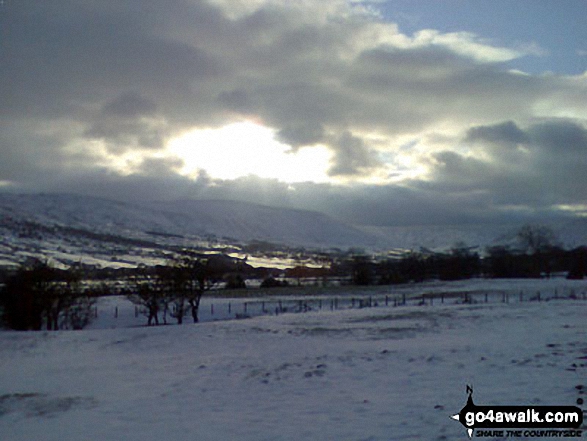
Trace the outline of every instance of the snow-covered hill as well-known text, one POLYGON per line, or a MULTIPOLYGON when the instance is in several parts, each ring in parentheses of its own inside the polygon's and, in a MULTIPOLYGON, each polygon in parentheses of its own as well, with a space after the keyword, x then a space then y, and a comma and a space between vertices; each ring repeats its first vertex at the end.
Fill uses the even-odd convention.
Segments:
POLYGON ((268 207, 254 204, 228 201, 187 201, 134 204, 69 194, 43 194, 21 195, 0 193, 0 264, 22 260, 27 257, 51 256, 59 261, 74 261, 79 260, 104 266, 105 261, 116 261, 121 264, 135 264, 149 257, 162 257, 164 250, 174 246, 203 246, 220 241, 226 244, 246 243, 255 240, 293 246, 328 248, 333 247, 375 247, 378 241, 374 236, 317 212, 268 207))
POLYGON ((192 227, 220 237, 226 237, 235 238, 242 241, 257 240, 264 240, 293 245, 320 246, 318 247, 345 246, 374 247, 378 244, 376 237, 351 226, 347 225, 319 212, 271 207, 243 202, 214 200, 192 201, 161 202, 156 205, 170 213, 186 215, 192 219, 192 227))
MULTIPOLYGON (((482 250, 487 246, 511 243, 515 238, 520 225, 480 225, 384 227, 350 226, 319 212, 272 207, 236 201, 186 200, 182 201, 129 203, 72 194, 18 194, 0 193, 0 266, 22 261, 29 257, 50 257, 61 263, 81 262, 103 266, 134 266, 141 262, 146 264, 162 262, 173 247, 210 247, 218 244, 236 245, 258 240, 292 247, 321 248, 360 248, 379 251, 394 249, 418 250, 422 248, 445 250, 459 243, 482 250)), ((569 248, 587 244, 587 218, 549 224, 562 244, 569 248)))
MULTIPOLYGON (((362 226, 358 227, 363 231, 378 237, 381 243, 389 244, 396 248, 412 250, 418 250, 422 247, 435 250, 446 250, 457 245, 464 245, 470 247, 476 247, 480 251, 489 246, 504 245, 517 245, 517 234, 523 224, 511 223, 504 224, 475 224, 453 225, 423 225, 380 227, 362 226)), ((570 249, 580 246, 587 245, 587 218, 578 218, 571 220, 553 220, 537 221, 535 225, 545 226, 551 229, 554 234, 554 242, 566 248, 570 249)))

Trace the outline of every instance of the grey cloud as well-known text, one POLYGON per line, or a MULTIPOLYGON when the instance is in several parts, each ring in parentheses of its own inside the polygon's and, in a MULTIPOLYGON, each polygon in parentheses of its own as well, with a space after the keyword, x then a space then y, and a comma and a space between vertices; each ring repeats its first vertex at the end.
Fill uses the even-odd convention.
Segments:
POLYGON ((143 160, 139 168, 139 173, 146 176, 161 177, 170 176, 172 177, 177 175, 177 171, 184 165, 184 161, 179 158, 169 157, 164 158, 147 158, 143 160))
POLYGON ((300 147, 316 144, 323 141, 325 137, 324 127, 318 123, 308 123, 310 124, 298 125, 288 125, 282 128, 277 134, 277 139, 287 144, 291 145, 294 151, 300 147))
POLYGON ((116 98, 104 106, 102 110, 102 113, 108 116, 112 116, 126 118, 133 118, 152 115, 157 111, 157 104, 151 100, 142 96, 136 92, 126 92, 116 98))
POLYGON ((546 210, 560 204, 587 204, 587 154, 587 129, 577 122, 568 120, 550 120, 521 128, 510 121, 488 126, 479 126, 469 129, 464 137, 465 141, 474 141, 482 146, 487 145, 485 152, 489 154, 489 158, 483 159, 463 155, 450 150, 431 155, 431 179, 436 189, 444 189, 451 192, 475 192, 489 196, 497 208, 502 207, 515 206, 546 210), (521 144, 523 149, 510 149, 513 144, 521 144))
POLYGON ((540 147, 546 149, 549 153, 563 155, 567 153, 578 154, 587 154, 587 129, 583 126, 573 121, 561 119, 559 120, 548 121, 531 126, 528 131, 529 137, 540 147))
POLYGON ((511 121, 508 121, 490 126, 480 126, 474 127, 468 130, 465 140, 472 142, 485 142, 511 145, 515 145, 527 142, 529 138, 526 133, 517 126, 515 122, 511 121))
POLYGON ((126 121, 122 121, 110 118, 106 118, 98 121, 85 131, 84 134, 87 138, 100 139, 106 141, 108 150, 112 153, 123 153, 130 149, 138 147, 149 149, 157 149, 163 147, 166 139, 166 130, 164 126, 160 124, 137 120, 126 121))
POLYGON ((361 138, 354 136, 351 132, 346 131, 333 143, 336 147, 336 153, 332 165, 327 173, 332 176, 349 176, 366 174, 381 165, 381 163, 375 151, 369 148, 361 138))

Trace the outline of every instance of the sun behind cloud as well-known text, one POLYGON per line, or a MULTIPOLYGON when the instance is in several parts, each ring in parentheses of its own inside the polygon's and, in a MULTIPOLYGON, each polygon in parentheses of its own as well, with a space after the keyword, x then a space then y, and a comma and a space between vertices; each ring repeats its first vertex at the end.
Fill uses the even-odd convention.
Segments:
POLYGON ((273 178, 285 182, 325 182, 329 180, 327 172, 330 165, 332 154, 325 146, 311 146, 294 151, 287 145, 276 141, 274 130, 250 121, 235 122, 216 129, 197 129, 186 133, 170 141, 168 147, 170 153, 182 159, 185 165, 181 172, 186 175, 196 176, 200 170, 205 170, 212 177, 222 179, 231 179, 251 175, 255 175, 264 178, 273 178))

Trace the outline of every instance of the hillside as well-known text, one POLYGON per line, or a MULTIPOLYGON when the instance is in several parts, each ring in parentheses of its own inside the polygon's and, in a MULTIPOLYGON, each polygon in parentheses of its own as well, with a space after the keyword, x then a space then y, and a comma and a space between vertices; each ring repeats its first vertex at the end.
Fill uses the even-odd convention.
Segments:
MULTIPOLYGON (((501 225, 479 224, 444 226, 408 226, 386 227, 351 226, 319 212, 266 206, 236 201, 206 200, 128 203, 85 196, 66 194, 18 194, 0 193, 0 267, 23 261, 30 257, 51 258, 64 264, 81 261, 86 264, 113 267, 135 266, 140 263, 151 264, 163 262, 171 251, 180 247, 189 247, 234 249, 255 241, 268 242, 287 248, 305 247, 309 249, 358 248, 375 251, 432 249, 444 251, 459 243, 482 250, 487 246, 514 243, 519 225, 509 224, 501 225)), ((570 248, 587 244, 587 218, 546 223, 554 231, 561 245, 570 248)))
POLYGON ((290 246, 321 248, 358 246, 372 247, 378 244, 374 236, 339 222, 323 214, 309 211, 274 208, 259 205, 227 201, 184 201, 161 203, 133 204, 83 196, 64 194, 40 194, 28 195, 0 194, 0 265, 21 261, 29 257, 50 257, 62 262, 81 261, 102 266, 121 266, 160 262, 170 250, 176 247, 201 247, 208 248, 219 245, 232 246, 253 241, 263 241, 290 246))

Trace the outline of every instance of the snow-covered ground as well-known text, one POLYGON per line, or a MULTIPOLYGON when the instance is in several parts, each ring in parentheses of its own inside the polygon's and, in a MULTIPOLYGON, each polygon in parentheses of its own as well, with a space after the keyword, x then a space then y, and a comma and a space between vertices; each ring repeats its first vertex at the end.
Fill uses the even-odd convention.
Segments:
MULTIPOLYGON (((465 428, 448 417, 461 409, 466 402, 465 384, 473 384, 476 404, 513 405, 575 405, 581 391, 575 387, 587 384, 587 301, 581 299, 541 302, 437 303, 431 305, 312 311, 304 314, 286 314, 179 326, 137 327, 44 333, 0 332, 0 439, 5 440, 412 440, 467 440, 465 428)), ((475 283, 487 289, 487 281, 450 285, 476 293, 475 283)), ((532 282, 526 291, 549 290, 555 285, 532 282)), ((523 282, 513 281, 512 290, 519 291, 523 282)), ((576 283, 572 289, 586 289, 585 283, 576 283)), ((440 284, 437 292, 446 292, 447 285, 440 284)))

